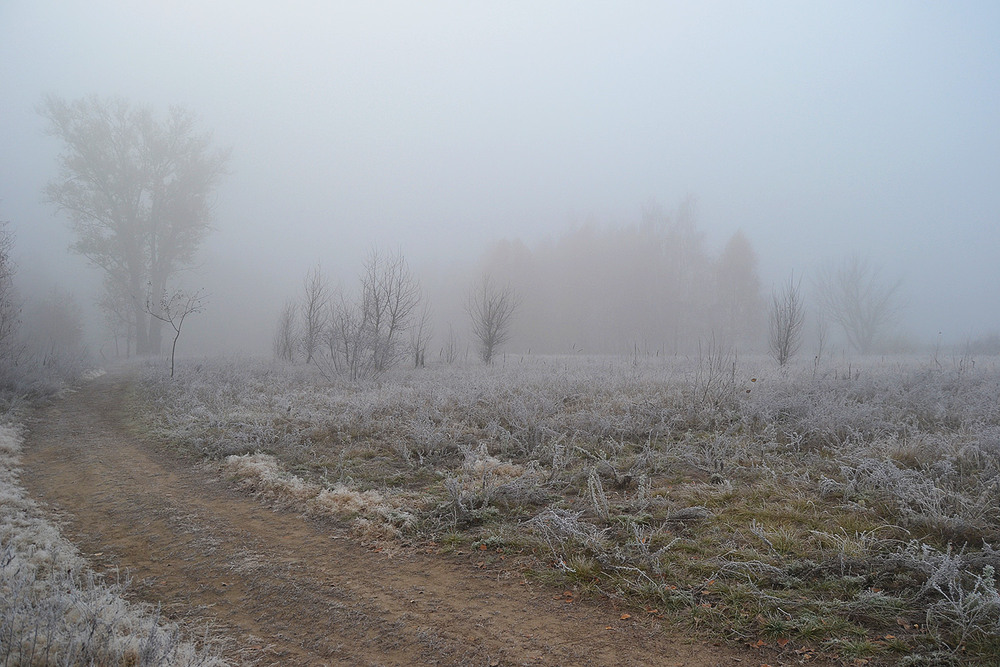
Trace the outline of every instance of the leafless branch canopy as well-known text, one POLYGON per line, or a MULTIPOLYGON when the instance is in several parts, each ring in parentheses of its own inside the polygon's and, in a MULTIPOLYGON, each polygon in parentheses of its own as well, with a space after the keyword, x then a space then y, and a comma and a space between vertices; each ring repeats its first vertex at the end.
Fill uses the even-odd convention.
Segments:
POLYGON ((466 310, 471 319, 472 333, 478 343, 480 357, 485 363, 490 364, 499 348, 509 340, 511 322, 519 304, 518 296, 511 286, 498 287, 490 275, 486 275, 473 289, 467 298, 466 310))
POLYGON ((298 336, 297 311, 297 304, 289 299, 284 305, 280 314, 273 341, 273 349, 275 357, 284 361, 293 362, 295 358, 296 344, 298 336))
POLYGON ((790 276, 788 282, 784 284, 780 290, 772 293, 772 300, 769 315, 769 331, 768 344, 770 353, 782 367, 798 352, 802 343, 804 320, 804 306, 801 294, 801 280, 795 281, 793 276, 790 276))
POLYGON ((328 356, 320 360, 321 370, 342 372, 353 380, 371 379, 383 373, 407 354, 406 334, 413 327, 424 328, 419 341, 425 345, 429 332, 428 315, 415 320, 422 298, 419 283, 411 273, 404 257, 399 253, 386 255, 374 249, 368 257, 361 278, 359 292, 354 300, 343 294, 327 309, 328 321, 323 338, 328 356))
POLYGON ((858 352, 864 354, 871 352, 877 338, 898 316, 900 309, 898 294, 901 281, 886 282, 882 279, 880 269, 862 257, 854 256, 837 265, 829 265, 821 271, 817 280, 817 292, 823 308, 833 322, 840 326, 852 347, 858 352))
POLYGON ((212 195, 226 171, 229 151, 213 149, 211 135, 197 131, 195 115, 175 107, 159 119, 149 107, 132 105, 124 99, 90 97, 70 102, 52 96, 45 98, 38 111, 48 122, 48 132, 63 142, 59 175, 45 187, 45 198, 69 216, 76 238, 73 249, 104 270, 111 290, 107 304, 131 320, 122 330, 127 336, 134 336, 137 354, 159 353, 161 339, 160 318, 158 299, 149 304, 144 288, 148 283, 154 296, 164 293, 173 274, 191 260, 209 228, 212 210, 212 195), (128 299, 128 309, 119 308, 122 297, 128 299))
POLYGON ((304 281, 301 307, 302 317, 301 346, 306 358, 306 363, 311 363, 320 345, 323 333, 328 325, 329 315, 330 291, 319 264, 308 271, 304 281))
POLYGON ((164 290, 158 304, 154 305, 151 299, 147 299, 145 312, 155 320, 169 324, 175 333, 171 348, 171 377, 174 376, 176 346, 182 329, 183 324, 188 315, 202 312, 207 298, 200 289, 190 294, 180 290, 168 295, 164 290))

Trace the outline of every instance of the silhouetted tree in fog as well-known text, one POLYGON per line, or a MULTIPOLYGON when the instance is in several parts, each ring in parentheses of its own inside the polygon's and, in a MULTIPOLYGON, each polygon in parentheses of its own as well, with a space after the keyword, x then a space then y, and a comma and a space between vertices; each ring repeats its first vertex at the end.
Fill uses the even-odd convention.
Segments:
POLYGON ((448 335, 441 350, 441 354, 446 364, 453 364, 457 359, 459 351, 459 340, 454 330, 453 326, 449 322, 448 327, 448 335))
POLYGON ((783 367, 798 351, 802 343, 804 320, 804 304, 801 296, 800 281, 796 282, 791 276, 787 283, 778 291, 772 292, 771 306, 769 312, 769 326, 768 345, 770 354, 783 367))
POLYGON ((405 335, 418 322, 414 320, 422 299, 419 283, 411 273, 404 257, 400 253, 387 255, 373 249, 366 261, 361 278, 358 294, 354 300, 342 294, 332 308, 326 333, 323 338, 330 356, 319 361, 320 370, 327 373, 335 370, 346 374, 353 380, 362 380, 377 377, 407 354, 405 335))
POLYGON ((170 295, 164 292, 157 307, 150 302, 147 303, 147 312, 154 318, 161 322, 169 324, 174 331, 174 335, 171 347, 170 365, 170 376, 174 378, 175 362, 175 354, 178 340, 180 336, 184 322, 189 315, 200 312, 204 309, 205 298, 201 292, 188 293, 178 291, 170 295))
POLYGON ((275 357, 283 361, 293 362, 295 357, 296 342, 298 337, 297 310, 297 304, 289 299, 284 305, 280 314, 273 341, 273 349, 275 357))
POLYGON ((12 255, 14 241, 12 233, 7 229, 7 222, 0 223, 0 383, 7 384, 13 381, 13 370, 18 361, 19 353, 17 334, 20 321, 21 304, 16 294, 13 283, 15 270, 12 255))
POLYGON ((726 340, 733 344, 746 345, 759 345, 760 335, 763 322, 763 301, 761 297, 756 254, 745 234, 739 230, 732 235, 715 264, 715 281, 717 312, 717 323, 726 340))
POLYGON ((702 337, 721 328, 721 303, 732 304, 735 326, 747 329, 740 317, 755 318, 758 345, 763 322, 752 249, 743 255, 745 269, 732 278, 752 296, 733 290, 725 301, 717 296, 714 270, 720 264, 705 251, 703 235, 697 227, 695 202, 687 200, 671 212, 653 203, 644 206, 639 220, 629 224, 587 221, 531 248, 516 239, 496 242, 485 254, 478 269, 500 285, 510 285, 519 296, 517 345, 543 351, 565 351, 582 348, 590 352, 631 351, 637 344, 643 351, 676 353, 690 348, 702 337))
POLYGON ((327 374, 337 371, 346 375, 352 380, 368 379, 376 375, 372 353, 372 331, 367 322, 361 305, 341 294, 339 300, 332 306, 327 331, 324 338, 329 350, 329 356, 317 360, 320 370, 327 374))
POLYGON ((115 356, 122 356, 121 345, 124 341, 124 354, 127 358, 131 356, 135 339, 135 319, 126 281, 116 279, 113 275, 106 273, 104 279, 104 292, 98 301, 98 305, 103 313, 107 328, 112 337, 115 348, 115 356))
POLYGON ((401 253, 386 255, 374 249, 366 262, 361 285, 361 304, 365 319, 365 326, 369 330, 373 363, 376 372, 381 373, 405 355, 403 336, 411 325, 421 300, 419 283, 409 270, 408 264, 401 253))
POLYGON ((487 274, 477 284, 467 298, 466 310, 471 319, 472 333, 479 346, 479 355, 484 363, 490 364, 499 348, 509 339, 512 318, 518 307, 518 297, 509 285, 501 288, 496 285, 491 276, 487 274))
POLYGON ((858 352, 863 354, 871 352, 876 338, 897 318, 900 308, 898 293, 901 281, 886 282, 882 279, 880 269, 861 257, 854 256, 835 265, 827 265, 820 272, 816 281, 817 293, 824 311, 844 332, 851 346, 858 352))
POLYGON ((70 102, 48 95, 38 109, 48 123, 48 132, 63 141, 59 175, 45 187, 45 198, 69 215, 77 239, 72 248, 103 269, 111 282, 112 304, 123 295, 128 299, 128 315, 138 354, 154 354, 160 351, 162 316, 159 296, 167 291, 170 279, 178 269, 190 261, 209 229, 213 194, 225 172, 229 151, 212 148, 211 135, 197 131, 194 115, 175 106, 161 119, 149 107, 132 105, 124 99, 90 97, 70 102))
POLYGON ((433 335, 432 314, 429 303, 424 300, 419 314, 410 328, 410 349, 414 362, 414 366, 418 368, 424 366, 426 349, 433 335))
POLYGON ((306 363, 312 363, 314 355, 320 345, 322 336, 328 325, 329 315, 329 289, 318 265, 308 271, 303 284, 304 290, 301 305, 302 318, 301 335, 301 346, 306 358, 306 363))
POLYGON ((55 366, 65 368, 81 366, 85 355, 83 340, 83 312, 71 294, 53 288, 46 297, 34 300, 26 310, 25 328, 31 332, 27 342, 33 356, 44 366, 55 366))

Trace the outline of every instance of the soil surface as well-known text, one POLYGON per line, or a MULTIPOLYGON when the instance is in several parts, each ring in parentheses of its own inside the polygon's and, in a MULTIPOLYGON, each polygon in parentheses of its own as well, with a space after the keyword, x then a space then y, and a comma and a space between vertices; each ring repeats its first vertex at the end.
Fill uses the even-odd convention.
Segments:
POLYGON ((160 606, 164 616, 189 628, 210 628, 210 635, 223 641, 225 655, 238 664, 324 665, 652 665, 693 667, 782 664, 776 657, 688 640, 638 612, 627 618, 607 600, 585 600, 524 579, 514 568, 485 566, 472 555, 442 555, 432 548, 405 548, 389 555, 353 541, 344 527, 272 508, 234 490, 211 468, 128 431, 124 409, 128 378, 104 376, 38 410, 25 444, 23 482, 29 492, 53 512, 65 532, 98 572, 119 568, 132 578, 128 596, 160 606))

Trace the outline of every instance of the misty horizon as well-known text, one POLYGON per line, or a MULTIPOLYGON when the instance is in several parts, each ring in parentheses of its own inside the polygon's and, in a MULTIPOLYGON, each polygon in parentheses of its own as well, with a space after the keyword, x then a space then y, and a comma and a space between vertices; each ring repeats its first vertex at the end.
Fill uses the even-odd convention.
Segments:
MULTIPOLYGON (((216 146, 233 149, 228 173, 214 194, 212 229, 180 283, 209 293, 208 307, 190 322, 183 353, 268 352, 282 302, 298 295, 308 268, 320 264, 331 282, 349 291, 372 247, 403 253, 437 313, 438 337, 447 323, 462 327, 461 299, 473 277, 494 263, 498 245, 520 246, 547 271, 560 267, 553 250, 583 228, 606 237, 642 223, 644 209, 656 204, 671 213, 689 201, 707 266, 721 256, 734 234, 743 233, 754 251, 762 299, 794 273, 809 288, 819 267, 857 254, 869 258, 888 280, 900 279, 902 311, 891 335, 922 350, 938 341, 958 345, 999 331, 1000 243, 1000 138, 993 127, 1000 111, 1000 57, 995 36, 1000 11, 989 3, 801 5, 788 3, 669 6, 395 4, 348 6, 177 3, 163 8, 107 3, 10 2, 0 9, 0 76, 7 99, 0 126, 5 148, 0 164, 0 217, 13 230, 18 289, 29 302, 56 289, 71 294, 86 313, 87 337, 97 349, 107 343, 95 305, 101 285, 100 271, 67 250, 74 240, 65 216, 42 201, 42 188, 55 177, 60 149, 36 111, 44 95, 119 97, 163 115, 174 104, 193 112, 216 146)), ((540 300, 524 308, 511 350, 573 351, 578 341, 538 332, 550 307, 540 300)), ((585 264, 570 260, 554 275, 533 268, 542 285, 554 285, 585 264)), ((630 338, 649 340, 660 325, 651 322, 630 338)), ((617 299, 613 290, 596 297, 606 303, 617 299)), ((629 272, 624 259, 610 274, 629 272)))

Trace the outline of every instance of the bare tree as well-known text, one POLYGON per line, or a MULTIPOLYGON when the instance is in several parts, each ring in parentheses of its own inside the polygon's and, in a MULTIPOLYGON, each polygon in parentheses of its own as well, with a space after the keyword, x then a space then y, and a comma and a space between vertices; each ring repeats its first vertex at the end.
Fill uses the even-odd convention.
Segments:
POLYGON ((297 304, 289 299, 284 305, 280 314, 273 342, 274 357, 284 361, 293 362, 295 357, 296 341, 298 337, 297 304))
POLYGON ((844 332, 850 344, 857 352, 865 354, 870 352, 876 339, 898 316, 900 308, 898 293, 902 281, 885 282, 881 276, 881 271, 867 260, 858 256, 853 256, 837 265, 828 265, 821 270, 816 282, 817 292, 823 308, 829 316, 844 332))
POLYGON ((433 337, 432 314, 429 303, 424 299, 419 314, 410 329, 410 349, 414 362, 414 367, 419 368, 425 366, 425 356, 426 350, 431 338, 433 337))
POLYGON ((325 375, 332 375, 335 371, 345 375, 352 380, 370 379, 376 375, 371 350, 373 346, 370 327, 366 323, 363 308, 357 303, 351 301, 342 294, 339 300, 331 309, 330 323, 325 338, 330 354, 329 358, 318 358, 318 366, 325 375))
POLYGON ((331 358, 322 360, 321 369, 324 373, 335 371, 344 373, 353 380, 371 379, 381 374, 407 354, 405 334, 415 324, 414 317, 421 302, 420 285, 409 271, 408 265, 401 254, 384 255, 373 249, 366 261, 357 298, 353 301, 343 295, 331 308, 330 321, 324 339, 331 358))
POLYGON ((173 107, 164 118, 158 118, 149 107, 134 106, 122 99, 85 98, 71 103, 52 96, 44 98, 38 112, 48 120, 48 131, 63 142, 59 175, 45 189, 45 198, 69 215, 76 240, 72 248, 102 269, 114 284, 116 302, 120 293, 128 296, 137 354, 157 354, 160 349, 162 315, 159 301, 148 297, 165 293, 169 282, 177 270, 190 262, 209 229, 213 194, 225 172, 229 151, 213 149, 210 135, 198 132, 193 114, 173 107))
POLYGON ((784 366, 798 351, 802 343, 804 320, 804 306, 801 294, 801 280, 795 281, 792 275, 780 291, 773 291, 769 314, 769 329, 768 346, 771 354, 780 366, 784 366))
POLYGON ((737 230, 728 241, 714 267, 716 308, 718 312, 715 319, 726 340, 738 345, 759 341, 763 323, 763 302, 757 268, 757 256, 749 240, 741 230, 737 230))
POLYGON ((491 364, 499 347, 509 340, 511 320, 519 305, 518 296, 510 285, 500 288, 496 285, 491 276, 487 274, 477 284, 469 294, 466 303, 466 310, 472 321, 472 333, 479 345, 479 355, 484 363, 491 364))
POLYGON ((829 335, 829 323, 826 315, 822 308, 817 313, 815 319, 816 343, 816 349, 815 360, 817 364, 823 357, 829 335))
POLYGON ((7 222, 0 222, 0 383, 8 384, 14 381, 14 368, 18 362, 22 347, 17 342, 20 320, 21 304, 14 287, 15 266, 12 256, 14 241, 13 234, 6 228, 7 222))
POLYGON ((66 370, 81 366, 85 357, 83 318, 83 312, 73 296, 54 287, 45 298, 37 299, 27 307, 24 328, 29 332, 27 343, 30 348, 30 353, 45 367, 54 367, 66 370))
POLYGON ((449 329, 447 338, 442 349, 442 355, 446 363, 450 365, 456 361, 459 350, 459 340, 454 330, 453 326, 449 322, 448 329, 449 329))
POLYGON ((301 344, 302 350, 306 357, 306 363, 312 363, 315 354, 321 342, 321 338, 328 325, 329 311, 329 288, 322 274, 321 267, 318 265, 308 271, 303 284, 304 291, 301 304, 302 316, 301 344))
POLYGON ((136 331, 136 323, 132 306, 132 300, 126 289, 127 283, 115 279, 111 276, 106 274, 104 282, 104 292, 98 301, 98 305, 103 313, 108 330, 112 337, 115 348, 115 356, 121 356, 121 342, 124 341, 124 355, 127 359, 132 355, 136 331))
POLYGON ((171 366, 170 377, 174 377, 176 347, 184 322, 188 315, 203 311, 205 299, 200 290, 190 294, 186 294, 182 291, 178 291, 168 296, 167 292, 163 292, 159 305, 155 306, 147 301, 146 312, 152 317, 171 326, 175 333, 171 348, 171 366))
POLYGON ((372 250, 366 263, 361 283, 361 307, 366 334, 370 343, 374 371, 380 374, 406 354, 402 341, 421 299, 419 284, 409 271, 408 265, 401 253, 383 255, 377 250, 372 250))

